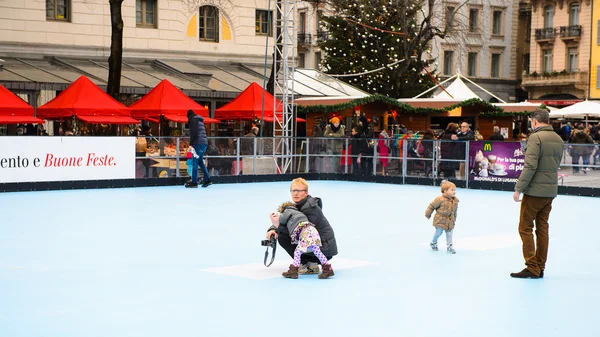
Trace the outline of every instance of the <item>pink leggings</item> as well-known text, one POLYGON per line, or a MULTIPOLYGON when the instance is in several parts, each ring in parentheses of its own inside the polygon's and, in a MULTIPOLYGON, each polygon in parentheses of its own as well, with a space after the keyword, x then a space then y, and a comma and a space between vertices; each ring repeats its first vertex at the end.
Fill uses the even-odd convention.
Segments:
MULTIPOLYGON (((321 263, 321 265, 325 265, 329 263, 326 257, 321 251, 319 246, 315 245, 311 245, 310 247, 309 245, 307 252, 312 251, 317 258, 318 258, 321 263)), ((295 267, 299 267, 301 263, 301 256, 303 252, 297 249, 294 252, 294 257, 293 264, 295 267)))

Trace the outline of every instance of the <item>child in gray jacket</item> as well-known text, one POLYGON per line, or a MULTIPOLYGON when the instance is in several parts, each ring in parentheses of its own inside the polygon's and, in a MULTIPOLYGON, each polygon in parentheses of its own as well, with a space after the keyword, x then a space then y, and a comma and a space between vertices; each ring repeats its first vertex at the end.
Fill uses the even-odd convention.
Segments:
POLYGON ((312 252, 319 260, 323 268, 323 272, 317 277, 320 279, 325 279, 335 275, 329 262, 320 249, 322 245, 320 236, 314 225, 308 221, 308 218, 296 208, 295 203, 291 202, 284 202, 278 209, 279 213, 271 213, 270 218, 272 223, 276 228, 280 225, 286 226, 290 234, 292 243, 297 245, 294 254, 294 259, 287 272, 282 273, 283 277, 297 279, 298 277, 298 269, 301 263, 301 256, 303 253, 312 252))

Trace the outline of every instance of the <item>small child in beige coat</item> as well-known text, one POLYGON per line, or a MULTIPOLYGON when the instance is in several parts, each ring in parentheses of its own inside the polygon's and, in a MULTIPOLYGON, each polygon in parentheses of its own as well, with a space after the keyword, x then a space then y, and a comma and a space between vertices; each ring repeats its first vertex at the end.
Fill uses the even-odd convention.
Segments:
POLYGON ((431 243, 430 244, 433 251, 438 251, 437 242, 443 231, 446 231, 447 252, 454 255, 456 252, 453 247, 452 236, 456 221, 458 204, 459 200, 455 197, 456 191, 456 186, 454 183, 447 181, 443 181, 441 187, 442 195, 435 198, 429 205, 425 213, 426 218, 429 220, 434 210, 436 211, 433 222, 433 225, 436 229, 431 243))

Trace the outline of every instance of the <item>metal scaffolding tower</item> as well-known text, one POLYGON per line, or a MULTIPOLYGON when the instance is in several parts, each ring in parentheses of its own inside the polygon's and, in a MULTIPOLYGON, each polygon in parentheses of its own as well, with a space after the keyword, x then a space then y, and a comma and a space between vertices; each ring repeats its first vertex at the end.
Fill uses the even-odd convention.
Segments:
MULTIPOLYGON (((295 120, 294 115, 294 69, 296 33, 295 25, 296 9, 295 4, 297 0, 276 0, 276 8, 277 28, 275 31, 275 47, 274 59, 276 72, 274 77, 275 89, 275 96, 279 98, 282 104, 283 115, 274 117, 274 139, 276 144, 275 149, 276 153, 281 154, 280 168, 282 173, 287 173, 291 168, 294 149, 294 126, 295 120)), ((273 111, 277 111, 275 105, 273 111)))

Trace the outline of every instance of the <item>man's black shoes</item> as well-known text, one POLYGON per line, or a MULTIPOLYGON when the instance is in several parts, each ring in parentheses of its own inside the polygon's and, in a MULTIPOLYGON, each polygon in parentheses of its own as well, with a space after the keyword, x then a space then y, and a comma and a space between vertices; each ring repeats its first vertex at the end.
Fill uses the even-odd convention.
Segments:
MULTIPOLYGON (((523 279, 527 278, 536 279, 540 278, 540 276, 538 276, 534 274, 527 269, 526 268, 521 271, 522 272, 515 273, 511 273, 510 276, 514 278, 523 278, 523 279)), ((541 278, 542 276, 543 278, 543 274, 541 274, 541 278)))

